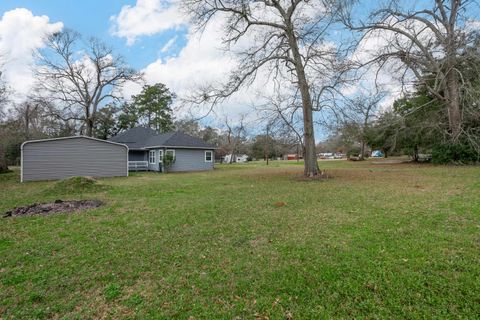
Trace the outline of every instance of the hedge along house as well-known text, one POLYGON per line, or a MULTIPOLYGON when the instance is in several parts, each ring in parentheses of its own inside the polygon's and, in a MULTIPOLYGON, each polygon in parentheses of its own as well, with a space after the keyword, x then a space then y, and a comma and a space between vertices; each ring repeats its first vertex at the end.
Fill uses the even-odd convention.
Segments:
POLYGON ((177 132, 159 133, 153 129, 142 127, 137 127, 128 130, 110 139, 109 141, 125 144, 129 147, 129 166, 130 170, 144 170, 162 172, 166 171, 171 172, 200 171, 213 170, 214 166, 214 153, 215 147, 199 139, 181 132, 177 132), (166 155, 171 156, 174 160, 168 168, 164 167, 163 160, 166 155))
POLYGON ((128 145, 82 136, 67 137, 28 141, 23 143, 21 147, 21 181, 53 180, 66 178, 74 176, 108 177, 121 176, 128 176, 128 145))

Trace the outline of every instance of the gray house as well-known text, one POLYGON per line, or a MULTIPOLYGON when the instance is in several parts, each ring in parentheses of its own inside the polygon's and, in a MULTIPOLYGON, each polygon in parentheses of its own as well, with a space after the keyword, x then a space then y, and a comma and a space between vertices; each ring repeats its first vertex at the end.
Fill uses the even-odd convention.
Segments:
POLYGON ((200 139, 191 136, 181 132, 177 132, 159 133, 153 129, 142 127, 137 127, 126 131, 110 139, 110 141, 127 145, 129 149, 128 161, 130 170, 166 171, 163 165, 163 159, 166 154, 171 155, 175 160, 166 170, 172 172, 214 170, 214 147, 200 139))
POLYGON ((21 147, 21 181, 49 180, 62 179, 74 176, 110 177, 117 176, 128 176, 128 147, 123 144, 82 136, 75 136, 59 138, 28 141, 23 143, 21 147))

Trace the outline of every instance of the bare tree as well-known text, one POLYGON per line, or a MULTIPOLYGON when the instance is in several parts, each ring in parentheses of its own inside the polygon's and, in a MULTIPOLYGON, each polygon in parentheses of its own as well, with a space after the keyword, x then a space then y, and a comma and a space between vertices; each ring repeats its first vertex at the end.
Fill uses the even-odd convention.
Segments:
POLYGON ((474 15, 478 8, 478 3, 473 0, 436 0, 431 2, 431 7, 426 7, 406 1, 412 9, 401 8, 400 1, 391 1, 385 6, 376 10, 371 14, 368 22, 359 23, 353 22, 351 18, 346 19, 346 24, 353 30, 359 30, 364 32, 363 39, 382 34, 387 43, 372 61, 377 62, 384 67, 387 61, 394 60, 402 65, 404 70, 399 70, 399 74, 403 75, 404 80, 406 76, 413 75, 419 83, 426 87, 430 95, 445 105, 448 115, 448 125, 450 137, 453 142, 457 142, 462 132, 463 112, 462 107, 465 91, 469 86, 463 74, 462 64, 468 59, 468 48, 474 46, 474 34, 479 31, 468 27, 470 20, 474 20, 474 15))
POLYGON ((8 91, 7 87, 2 78, 2 73, 0 70, 0 120, 4 115, 4 108, 8 100, 8 91))
POLYGON ((32 130, 34 131, 38 131, 36 127, 41 120, 41 119, 45 114, 43 111, 42 104, 37 101, 31 100, 29 99, 19 104, 15 104, 13 108, 18 117, 22 124, 23 134, 25 140, 29 140, 32 136, 31 134, 32 130))
MULTIPOLYGON (((4 107, 7 101, 8 96, 7 93, 7 88, 1 77, 2 76, 2 72, 0 70, 0 125, 3 121, 4 116, 5 117, 4 111, 4 107)), ((5 153, 5 147, 4 149, 3 141, 0 141, 0 173, 7 172, 9 171, 6 160, 5 153)))
MULTIPOLYGON (((304 156, 303 130, 302 107, 297 95, 286 92, 281 92, 277 89, 275 94, 271 96, 265 96, 264 98, 266 102, 263 105, 255 107, 259 113, 260 117, 259 120, 263 123, 267 123, 267 126, 271 134, 289 138, 289 144, 300 145, 302 156, 304 156)), ((297 152, 298 159, 299 157, 299 152, 297 152)))
POLYGON ((361 94, 354 98, 346 100, 346 102, 342 111, 343 115, 342 127, 350 127, 354 133, 355 138, 359 140, 361 149, 360 154, 360 159, 364 160, 366 141, 366 135, 370 125, 375 118, 381 101, 385 96, 385 92, 380 92, 369 95, 361 94))
MULTIPOLYGON (((284 155, 295 152, 297 156, 297 161, 304 156, 302 107, 297 95, 293 94, 287 90, 275 90, 275 94, 263 96, 264 104, 254 106, 257 112, 256 126, 261 127, 265 126, 265 135, 259 135, 254 139, 262 141, 263 147, 263 158, 267 159, 267 154, 272 155, 272 151, 279 153, 275 155, 284 155)), ((257 158, 260 152, 255 151, 257 158)), ((257 150, 259 146, 254 146, 257 150)))
POLYGON ((245 137, 246 134, 245 115, 242 115, 239 120, 235 125, 231 123, 231 121, 228 117, 225 117, 225 122, 226 132, 228 147, 230 153, 230 157, 229 162, 230 163, 236 162, 236 156, 238 147, 241 142, 245 137))
MULTIPOLYGON (((2 77, 3 73, 2 70, 4 66, 4 55, 0 55, 0 113, 0 125, 4 122, 6 115, 5 107, 7 104, 9 97, 9 91, 7 85, 2 77)), ((4 140, 0 138, 0 173, 4 173, 9 171, 6 159, 4 140)), ((0 136, 2 135, 2 129, 0 126, 0 136)))
POLYGON ((271 77, 283 77, 295 84, 299 91, 301 100, 303 123, 303 137, 305 148, 305 158, 304 175, 310 177, 314 177, 321 173, 316 159, 313 115, 314 107, 308 73, 316 72, 316 67, 320 66, 325 56, 331 49, 323 45, 328 28, 334 21, 342 1, 328 0, 313 0, 309 1, 297 0, 245 0, 241 1, 233 0, 184 0, 185 7, 199 27, 205 26, 216 17, 225 19, 224 42, 230 48, 243 39, 248 39, 249 47, 236 52, 240 60, 238 68, 232 73, 228 82, 221 88, 206 88, 201 94, 198 102, 217 104, 229 97, 242 88, 251 84, 262 70, 270 73, 271 77))
POLYGON ((43 51, 39 59, 39 66, 37 70, 39 92, 47 98, 50 104, 57 107, 54 113, 58 117, 66 121, 71 120, 79 120, 83 122, 86 128, 86 135, 92 136, 95 125, 98 110, 109 101, 118 100, 120 96, 119 90, 127 81, 137 81, 141 80, 141 75, 126 65, 122 58, 114 55, 113 50, 99 40, 92 37, 84 47, 79 33, 71 30, 67 30, 50 36, 47 42, 47 49, 43 51))

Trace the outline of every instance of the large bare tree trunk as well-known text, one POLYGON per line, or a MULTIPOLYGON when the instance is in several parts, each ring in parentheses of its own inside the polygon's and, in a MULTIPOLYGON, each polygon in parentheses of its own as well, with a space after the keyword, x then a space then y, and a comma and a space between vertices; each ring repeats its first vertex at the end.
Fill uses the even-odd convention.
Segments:
POLYGON ((451 70, 447 75, 446 80, 447 89, 446 87, 447 107, 449 119, 449 126, 451 137, 453 142, 457 142, 462 130, 462 117, 460 104, 459 89, 459 85, 458 76, 455 70, 451 70))
MULTIPOLYGON (((309 102, 305 108, 305 102, 303 102, 304 128, 305 157, 304 162, 304 175, 310 177, 317 176, 320 172, 318 165, 315 149, 315 142, 313 124, 313 114, 310 99, 309 102)), ((304 100, 303 96, 301 100, 304 100)))
MULTIPOLYGON (((343 1, 334 1, 324 0, 314 3, 304 0, 281 1, 277 0, 235 1, 218 1, 191 0, 185 1, 185 7, 192 16, 193 20, 202 29, 211 21, 213 16, 217 14, 227 17, 227 23, 224 27, 224 43, 233 53, 232 47, 242 38, 247 35, 251 35, 254 40, 249 48, 236 53, 241 57, 239 66, 236 71, 232 72, 229 81, 222 86, 220 90, 207 90, 197 96, 195 100, 199 103, 211 103, 212 107, 221 102, 252 82, 257 76, 259 69, 270 68, 270 74, 277 74, 279 78, 284 78, 283 74, 288 75, 285 79, 296 87, 300 93, 302 102, 303 122, 304 173, 306 177, 314 177, 321 174, 317 161, 315 145, 313 113, 314 109, 311 93, 313 86, 309 86, 305 69, 307 65, 311 65, 320 60, 326 60, 318 50, 323 44, 326 31, 335 19, 336 11, 343 8, 343 1), (299 49, 299 43, 308 49, 301 53, 299 49), (295 79, 290 78, 293 73, 295 79)), ((331 74, 324 77, 330 78, 331 74)), ((318 69, 314 68, 317 74, 318 69)))
POLYGON ((295 68, 297 75, 299 90, 301 94, 303 115, 304 131, 304 176, 311 177, 317 176, 320 172, 318 165, 315 148, 315 142, 313 120, 313 109, 311 97, 302 59, 299 51, 297 39, 295 38, 293 27, 287 31, 288 40, 289 40, 293 58, 295 63, 295 68))

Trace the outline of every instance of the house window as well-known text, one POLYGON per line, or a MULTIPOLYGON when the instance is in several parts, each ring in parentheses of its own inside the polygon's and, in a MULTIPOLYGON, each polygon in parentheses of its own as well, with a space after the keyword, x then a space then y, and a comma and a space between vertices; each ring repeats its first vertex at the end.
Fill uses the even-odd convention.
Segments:
POLYGON ((175 159, 175 150, 166 150, 165 155, 170 156, 173 158, 171 159, 175 159))
POLYGON ((205 151, 205 162, 212 162, 213 158, 213 152, 211 151, 205 151))
POLYGON ((163 150, 159 150, 159 163, 162 163, 163 161, 163 150))
POLYGON ((155 150, 150 150, 149 153, 149 162, 150 164, 154 164, 156 163, 155 158, 156 158, 155 155, 155 150))

